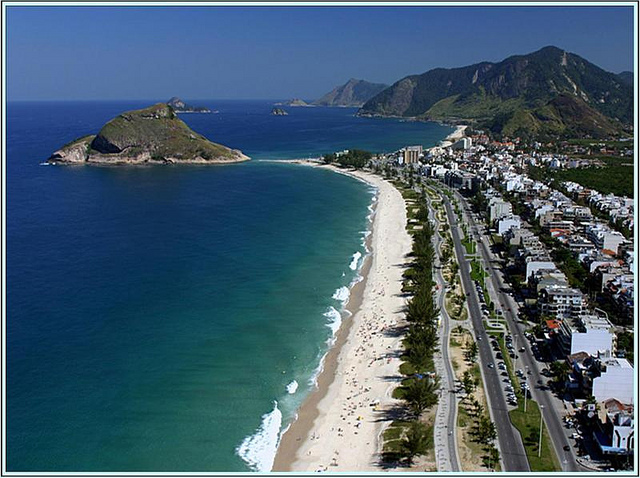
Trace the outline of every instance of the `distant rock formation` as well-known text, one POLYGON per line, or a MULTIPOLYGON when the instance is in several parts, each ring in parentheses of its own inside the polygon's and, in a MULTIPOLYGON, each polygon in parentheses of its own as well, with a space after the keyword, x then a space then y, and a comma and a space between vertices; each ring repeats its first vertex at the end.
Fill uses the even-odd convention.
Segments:
POLYGON ((360 80, 351 78, 346 84, 337 87, 311 104, 318 106, 343 107, 362 107, 366 102, 389 86, 382 84, 371 83, 364 80, 360 80))
POLYGON ((275 103, 276 106, 280 106, 301 107, 306 107, 313 106, 300 99, 295 98, 293 99, 281 102, 275 103))
POLYGON ((160 103, 147 108, 126 112, 106 123, 96 135, 90 135, 74 140, 52 154, 48 159, 49 163, 116 164, 166 163, 227 163, 243 161, 250 159, 239 151, 214 143, 192 130, 181 120, 177 117, 173 108, 166 103, 160 103))
POLYGON ((271 111, 271 115, 282 116, 288 115, 288 112, 281 108, 274 107, 271 111))
POLYGON ((205 107, 186 105, 181 99, 177 97, 172 97, 167 104, 173 108, 176 113, 211 113, 210 109, 205 107))

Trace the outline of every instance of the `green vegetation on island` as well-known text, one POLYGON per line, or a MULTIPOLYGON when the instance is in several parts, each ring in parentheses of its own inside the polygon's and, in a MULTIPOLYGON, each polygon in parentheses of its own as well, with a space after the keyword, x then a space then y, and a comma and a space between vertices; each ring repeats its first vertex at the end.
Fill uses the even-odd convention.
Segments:
POLYGON ((242 161, 250 159, 239 151, 212 142, 203 136, 195 132, 179 119, 172 107, 163 102, 143 109, 126 112, 106 123, 96 135, 86 136, 73 141, 52 154, 48 160, 52 163, 82 163, 105 164, 147 163, 218 163, 242 161))

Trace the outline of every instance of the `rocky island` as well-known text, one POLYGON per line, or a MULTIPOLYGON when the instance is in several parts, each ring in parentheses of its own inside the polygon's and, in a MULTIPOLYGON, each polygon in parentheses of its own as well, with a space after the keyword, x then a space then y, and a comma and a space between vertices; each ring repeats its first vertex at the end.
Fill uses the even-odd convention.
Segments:
POLYGON ((211 113, 211 110, 209 108, 198 106, 192 106, 187 104, 178 97, 173 97, 166 103, 173 108, 175 113, 211 113))
POLYGON ((126 112, 107 122, 96 135, 90 135, 74 140, 52 154, 48 159, 48 163, 79 164, 135 164, 182 163, 217 164, 238 162, 251 159, 239 151, 210 141, 203 136, 195 132, 179 119, 171 106, 165 103, 160 103, 143 109, 126 112))
POLYGON ((274 107, 271 111, 271 115, 282 116, 288 115, 288 112, 285 110, 281 108, 274 107))

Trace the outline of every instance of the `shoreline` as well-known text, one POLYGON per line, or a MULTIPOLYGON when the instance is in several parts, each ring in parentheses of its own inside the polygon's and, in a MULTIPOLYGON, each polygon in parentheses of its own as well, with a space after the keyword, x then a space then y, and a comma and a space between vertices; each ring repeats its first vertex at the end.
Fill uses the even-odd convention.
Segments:
POLYGON ((349 171, 307 160, 294 160, 290 162, 327 169, 356 178, 376 188, 378 193, 366 246, 369 251, 359 272, 363 279, 352 286, 349 300, 344 308, 353 315, 344 319, 336 335, 335 342, 325 356, 323 369, 316 379, 317 385, 300 406, 295 419, 281 436, 271 471, 381 471, 378 465, 380 446, 379 439, 384 429, 392 420, 389 413, 399 401, 391 397, 391 392, 401 377, 399 373, 401 338, 396 329, 403 317, 402 310, 405 300, 400 291, 405 256, 411 249, 411 239, 406 229, 406 205, 400 193, 381 177, 361 171, 349 171))
POLYGON ((450 146, 462 138, 466 136, 465 132, 468 127, 467 125, 455 125, 455 130, 446 137, 439 143, 437 147, 444 148, 450 146))

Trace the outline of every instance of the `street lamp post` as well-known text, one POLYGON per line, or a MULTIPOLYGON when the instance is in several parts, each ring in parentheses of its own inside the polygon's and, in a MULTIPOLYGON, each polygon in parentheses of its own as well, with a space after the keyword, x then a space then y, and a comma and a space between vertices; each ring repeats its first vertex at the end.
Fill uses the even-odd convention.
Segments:
POLYGON ((540 404, 540 427, 539 438, 538 453, 538 457, 542 456, 541 455, 541 450, 542 434, 543 416, 543 412, 544 406, 540 404))
MULTIPOLYGON (((527 398, 528 392, 527 394, 527 389, 525 386, 524 391, 524 411, 526 414, 527 404, 527 398)), ((525 372, 524 381, 526 385, 528 382, 528 377, 527 379, 528 373, 527 375, 528 370, 528 366, 525 366, 525 372)))

